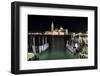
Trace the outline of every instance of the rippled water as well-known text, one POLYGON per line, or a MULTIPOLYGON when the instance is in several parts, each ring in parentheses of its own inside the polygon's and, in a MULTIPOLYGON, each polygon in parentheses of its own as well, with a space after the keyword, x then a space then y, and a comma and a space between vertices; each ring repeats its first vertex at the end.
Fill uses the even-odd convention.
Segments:
MULTIPOLYGON (((67 36, 47 36, 49 45, 49 48, 43 52, 39 54, 38 52, 38 59, 36 60, 50 60, 63 59, 73 59, 80 58, 79 54, 77 52, 76 54, 71 52, 68 48, 67 50, 66 44, 66 40, 67 41, 69 37, 67 36)), ((33 60, 34 60, 34 59, 33 58, 33 60)))

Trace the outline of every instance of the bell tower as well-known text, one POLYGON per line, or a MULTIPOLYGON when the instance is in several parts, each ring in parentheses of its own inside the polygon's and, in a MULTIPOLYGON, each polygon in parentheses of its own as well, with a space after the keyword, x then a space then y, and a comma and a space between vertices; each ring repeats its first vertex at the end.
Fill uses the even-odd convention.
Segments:
POLYGON ((54 23, 52 21, 51 26, 51 30, 53 33, 54 29, 54 23))

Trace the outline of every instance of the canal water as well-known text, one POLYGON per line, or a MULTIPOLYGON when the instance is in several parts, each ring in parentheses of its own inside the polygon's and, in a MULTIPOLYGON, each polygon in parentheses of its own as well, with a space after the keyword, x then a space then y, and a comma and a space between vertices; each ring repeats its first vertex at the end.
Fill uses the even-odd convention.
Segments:
MULTIPOLYGON (((40 53, 38 53, 38 60, 50 60, 63 59, 73 59, 80 58, 79 54, 77 53, 72 53, 66 46, 66 44, 67 40, 71 37, 69 36, 46 36, 47 38, 47 42, 49 43, 49 47, 44 51, 40 53)), ((38 45, 38 43, 37 41, 39 40, 35 41, 37 42, 36 44, 38 45)), ((41 36, 37 36, 36 38, 39 39, 37 38, 41 36)), ((43 37, 43 36, 42 35, 42 37, 43 37)), ((41 41, 40 40, 40 42, 41 42, 41 41)))

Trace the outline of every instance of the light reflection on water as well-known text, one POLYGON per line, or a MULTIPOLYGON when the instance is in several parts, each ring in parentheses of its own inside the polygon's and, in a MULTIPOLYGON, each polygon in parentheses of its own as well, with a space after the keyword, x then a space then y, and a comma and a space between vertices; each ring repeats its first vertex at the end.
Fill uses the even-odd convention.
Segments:
MULTIPOLYGON (((71 59, 80 58, 79 55, 80 54, 73 54, 68 48, 67 50, 66 43, 68 39, 69 41, 70 37, 71 36, 66 35, 68 36, 59 36, 45 35, 46 36, 40 35, 35 35, 37 36, 32 35, 28 37, 28 41, 29 39, 28 43, 29 47, 31 47, 34 43, 36 47, 35 49, 38 57, 36 60, 51 60, 55 59, 53 60, 58 59, 71 59), (38 47, 38 46, 48 43, 49 44, 48 48, 44 51, 40 53, 38 47), (36 39, 33 41, 31 40, 36 39), (35 40, 35 44, 34 42, 35 40)), ((33 52, 32 48, 29 48, 28 47, 28 52, 30 52, 29 49, 31 49, 31 52, 33 52)))

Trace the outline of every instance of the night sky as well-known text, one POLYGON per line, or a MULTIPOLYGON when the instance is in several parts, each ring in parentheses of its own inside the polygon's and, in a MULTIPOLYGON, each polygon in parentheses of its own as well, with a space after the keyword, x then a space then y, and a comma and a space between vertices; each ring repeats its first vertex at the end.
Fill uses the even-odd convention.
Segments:
POLYGON ((46 31, 51 29, 51 23, 53 22, 54 23, 54 27, 59 29, 61 26, 65 29, 68 29, 69 32, 78 32, 76 33, 81 32, 85 33, 88 29, 88 18, 86 17, 77 17, 63 16, 50 16, 36 15, 28 15, 28 32, 41 32, 46 31))

